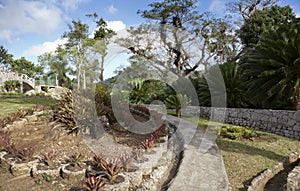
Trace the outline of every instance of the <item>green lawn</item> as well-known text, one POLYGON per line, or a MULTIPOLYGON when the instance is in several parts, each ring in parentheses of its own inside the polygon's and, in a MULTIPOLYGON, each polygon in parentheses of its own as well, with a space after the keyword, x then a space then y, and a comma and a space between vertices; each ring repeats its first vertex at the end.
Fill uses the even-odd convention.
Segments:
POLYGON ((48 106, 53 106, 57 101, 49 97, 31 97, 13 98, 6 98, 0 97, 0 118, 1 118, 7 115, 16 111, 21 108, 29 108, 37 104, 48 106))
MULTIPOLYGON (((231 140, 226 138, 218 137, 216 141, 221 151, 224 160, 225 166, 229 180, 231 186, 233 191, 246 191, 249 184, 252 179, 260 173, 266 169, 274 166, 280 162, 282 162, 284 158, 291 153, 300 149, 300 141, 295 140, 272 134, 262 132, 269 137, 274 140, 259 142, 243 141, 235 140, 231 140)), ((187 120, 198 124, 200 128, 206 128, 209 121, 204 119, 190 118, 187 120)), ((214 122, 210 122, 211 125, 216 124, 223 125, 229 125, 227 124, 222 124, 214 122)))

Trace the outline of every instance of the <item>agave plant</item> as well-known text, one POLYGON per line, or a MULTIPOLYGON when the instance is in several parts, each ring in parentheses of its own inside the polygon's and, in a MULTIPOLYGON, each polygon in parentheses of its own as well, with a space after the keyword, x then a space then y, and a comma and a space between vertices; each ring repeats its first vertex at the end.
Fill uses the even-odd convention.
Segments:
POLYGON ((88 191, 101 191, 103 187, 104 187, 106 183, 105 183, 104 179, 100 178, 101 177, 97 177, 91 176, 93 177, 88 178, 84 181, 83 188, 87 190, 88 191))

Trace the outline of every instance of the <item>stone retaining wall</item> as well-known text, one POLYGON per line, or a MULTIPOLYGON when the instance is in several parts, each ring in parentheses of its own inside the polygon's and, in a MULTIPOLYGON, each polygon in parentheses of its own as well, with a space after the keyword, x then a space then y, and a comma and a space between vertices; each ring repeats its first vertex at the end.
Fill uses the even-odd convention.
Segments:
MULTIPOLYGON (((217 108, 203 107, 189 106, 188 108, 182 109, 182 113, 188 115, 195 115, 199 114, 200 117, 220 122, 225 123, 241 126, 254 128, 254 129, 272 133, 291 138, 298 140, 300 140, 300 112, 295 111, 281 110, 244 109, 240 108, 217 108)), ((148 107, 155 110, 163 110, 164 108, 158 105, 149 105, 148 107)))
POLYGON ((251 109, 229 108, 220 108, 198 107, 192 106, 183 110, 183 114, 193 114, 200 113, 200 117, 230 124, 248 127, 254 128, 254 129, 272 133, 295 139, 300 141, 300 112, 295 111, 279 110, 263 110, 251 109))

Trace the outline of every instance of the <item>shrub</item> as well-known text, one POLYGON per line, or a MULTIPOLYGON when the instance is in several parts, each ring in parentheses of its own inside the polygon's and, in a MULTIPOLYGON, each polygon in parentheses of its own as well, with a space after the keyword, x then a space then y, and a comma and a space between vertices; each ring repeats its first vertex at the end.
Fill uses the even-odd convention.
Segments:
POLYGON ((246 139, 253 140, 254 137, 257 137, 261 135, 262 134, 252 129, 247 129, 239 126, 235 126, 229 125, 231 126, 226 126, 222 127, 221 132, 220 130, 220 135, 223 137, 235 140, 236 139, 244 138, 246 139))
POLYGON ((79 130, 79 129, 75 122, 74 117, 73 102, 72 93, 70 92, 66 92, 62 98, 56 105, 57 110, 55 112, 54 116, 54 120, 55 120, 63 124, 69 132, 70 134, 75 133, 77 134, 79 130))
POLYGON ((7 92, 14 91, 19 91, 21 86, 21 83, 19 81, 15 80, 7 80, 9 81, 5 81, 3 87, 7 92))

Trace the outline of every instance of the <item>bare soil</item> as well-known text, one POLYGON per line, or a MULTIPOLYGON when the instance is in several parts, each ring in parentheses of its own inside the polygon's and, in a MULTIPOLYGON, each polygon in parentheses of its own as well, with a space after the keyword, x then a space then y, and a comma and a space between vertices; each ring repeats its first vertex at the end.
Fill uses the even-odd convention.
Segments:
MULTIPOLYGON (((61 125, 55 122, 51 122, 52 115, 48 114, 43 116, 39 116, 37 121, 33 121, 29 122, 23 126, 11 129, 11 134, 12 140, 20 146, 34 146, 36 158, 40 158, 45 153, 53 150, 57 152, 56 160, 59 160, 62 164, 66 163, 66 159, 74 153, 81 154, 85 157, 83 161, 92 161, 93 156, 100 153, 106 156, 121 156, 122 153, 130 151, 133 147, 140 146, 142 141, 150 135, 139 135, 126 131, 120 126, 114 125, 115 128, 106 127, 106 134, 92 143, 90 143, 79 135, 71 135, 67 133, 61 125)), ((12 175, 8 169, 0 166, 0 191, 7 191, 61 191, 65 189, 70 190, 79 190, 83 183, 82 181, 72 181, 64 179, 58 175, 56 176, 46 178, 42 176, 35 177, 27 176, 21 176, 17 177, 12 175)), ((145 119, 141 116, 134 116, 141 121, 145 121, 145 119)))

